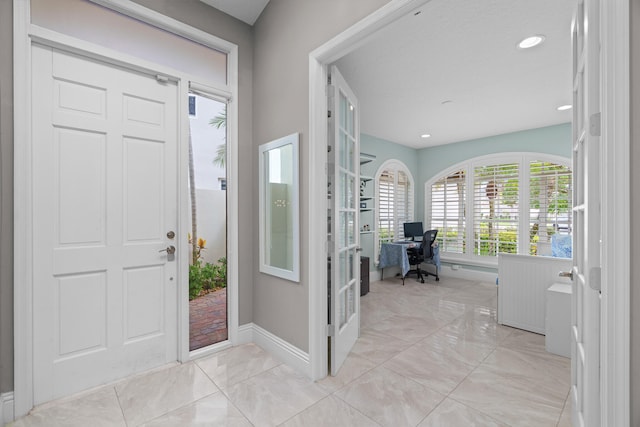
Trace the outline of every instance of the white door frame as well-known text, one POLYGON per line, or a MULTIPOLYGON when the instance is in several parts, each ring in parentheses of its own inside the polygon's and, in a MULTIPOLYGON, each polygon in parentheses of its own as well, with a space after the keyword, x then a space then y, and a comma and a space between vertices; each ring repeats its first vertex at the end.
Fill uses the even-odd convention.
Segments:
MULTIPOLYGON (((227 54, 227 86, 204 83, 200 78, 46 29, 31 24, 30 1, 13 0, 14 22, 14 237, 14 242, 14 418, 28 414, 33 406, 33 348, 32 297, 33 293, 32 270, 32 216, 31 119, 31 47, 33 41, 152 75, 161 74, 177 82, 180 100, 179 105, 179 177, 180 181, 178 203, 180 207, 177 235, 185 235, 188 230, 188 204, 189 193, 186 187, 188 170, 188 115, 186 109, 190 81, 197 82, 209 92, 228 99, 227 137, 229 142, 227 169, 228 188, 237 190, 228 190, 228 237, 227 241, 228 277, 228 314, 229 346, 237 342, 238 326, 238 194, 237 189, 238 175, 238 46, 131 2, 119 0, 96 0, 95 2, 124 14, 227 54)), ((179 294, 178 319, 178 359, 182 362, 190 360, 189 346, 188 286, 181 286, 179 294)), ((185 239, 178 268, 179 284, 188 284, 188 270, 179 266, 186 265, 189 250, 185 239)))
MULTIPOLYGON (((628 425, 630 404, 629 386, 630 358, 629 336, 630 330, 629 301, 630 283, 629 234, 630 215, 629 192, 629 152, 630 144, 629 115, 629 0, 604 1, 601 20, 603 64, 607 64, 602 71, 602 144, 603 148, 602 187, 604 193, 602 214, 603 230, 606 234, 602 259, 603 296, 601 378, 603 402, 602 413, 603 425, 628 425)), ((326 179, 327 103, 325 93, 328 65, 357 48, 372 34, 404 14, 425 4, 429 0, 392 0, 383 7, 310 53, 309 60, 310 101, 309 154, 309 176, 308 193, 318 195, 311 198, 309 208, 310 224, 323 224, 326 220, 326 179)), ((327 376, 327 307, 326 294, 327 274, 325 266, 316 261, 326 257, 326 233, 323 227, 312 227, 310 231, 308 257, 310 290, 309 295, 309 349, 312 379, 318 379, 327 376)))
POLYGON ((631 245, 630 226, 630 52, 630 0, 601 1, 600 19, 601 49, 601 105, 602 121, 601 144, 601 227, 603 239, 601 260, 602 266, 601 337, 601 425, 619 426, 630 425, 630 249, 631 245))

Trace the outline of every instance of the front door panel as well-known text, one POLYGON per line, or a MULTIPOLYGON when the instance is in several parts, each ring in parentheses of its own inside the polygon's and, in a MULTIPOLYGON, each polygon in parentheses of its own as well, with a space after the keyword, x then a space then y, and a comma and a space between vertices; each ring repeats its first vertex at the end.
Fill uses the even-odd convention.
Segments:
POLYGON ((172 243, 165 235, 177 225, 176 191, 177 125, 177 87, 175 83, 158 81, 153 77, 57 50, 34 45, 33 52, 33 199, 34 403, 38 404, 160 365, 177 359, 177 281, 175 257, 161 251, 172 243))

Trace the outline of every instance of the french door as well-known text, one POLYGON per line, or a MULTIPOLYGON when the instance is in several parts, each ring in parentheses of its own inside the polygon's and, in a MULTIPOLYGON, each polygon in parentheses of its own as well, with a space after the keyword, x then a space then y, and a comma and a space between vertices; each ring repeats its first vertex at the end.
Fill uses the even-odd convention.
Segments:
POLYGON ((124 377, 177 359, 177 320, 178 277, 176 263, 177 192, 178 90, 175 82, 48 47, 34 45, 32 51, 33 219, 33 311, 34 403, 37 404, 124 377))
POLYGON ((359 167, 359 113, 357 99, 335 66, 331 70, 331 86, 329 103, 331 110, 329 136, 331 149, 329 153, 330 223, 330 271, 328 275, 330 283, 330 368, 332 375, 336 375, 359 336, 360 312, 360 257, 359 234, 359 167))
POLYGON ((574 105, 573 114, 573 179, 574 185, 573 198, 574 248, 572 278, 573 282, 572 305, 572 417, 574 426, 600 426, 600 342, 601 308, 600 281, 601 252, 600 181, 600 65, 599 0, 581 0, 578 4, 572 27, 574 105))

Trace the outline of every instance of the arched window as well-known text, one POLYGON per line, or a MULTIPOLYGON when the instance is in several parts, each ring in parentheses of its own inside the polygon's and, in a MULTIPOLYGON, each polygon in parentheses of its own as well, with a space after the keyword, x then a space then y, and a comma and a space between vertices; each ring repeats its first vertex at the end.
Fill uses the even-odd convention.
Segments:
POLYGON ((552 240, 560 240, 563 235, 570 236, 572 228, 572 174, 568 159, 555 156, 532 153, 516 153, 479 157, 456 165, 425 184, 425 207, 426 227, 438 229, 441 256, 461 260, 495 263, 495 258, 499 252, 533 255, 552 255, 552 240))
POLYGON ((403 238, 403 223, 414 221, 414 181, 412 176, 405 164, 397 160, 389 160, 382 164, 375 175, 376 225, 376 259, 379 252, 380 244, 395 241, 403 238))

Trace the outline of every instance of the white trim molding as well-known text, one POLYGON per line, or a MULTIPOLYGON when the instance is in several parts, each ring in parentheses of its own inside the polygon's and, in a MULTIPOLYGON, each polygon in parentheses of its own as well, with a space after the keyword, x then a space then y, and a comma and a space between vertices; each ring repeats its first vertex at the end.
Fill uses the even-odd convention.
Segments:
POLYGON ((3 426, 8 423, 14 421, 14 392, 8 392, 0 394, 0 426, 3 426))
POLYGON ((601 426, 630 426, 630 308, 631 264, 630 256, 631 238, 629 231, 631 222, 630 187, 630 22, 630 0, 617 0, 601 2, 601 107, 602 117, 601 172, 602 212, 601 223, 603 238, 601 250, 602 256, 601 373, 601 426))
POLYGON ((249 323, 239 327, 238 340, 239 344, 253 343, 259 346, 279 360, 305 375, 310 377, 311 368, 309 354, 296 347, 284 340, 259 326, 253 323, 249 323))

